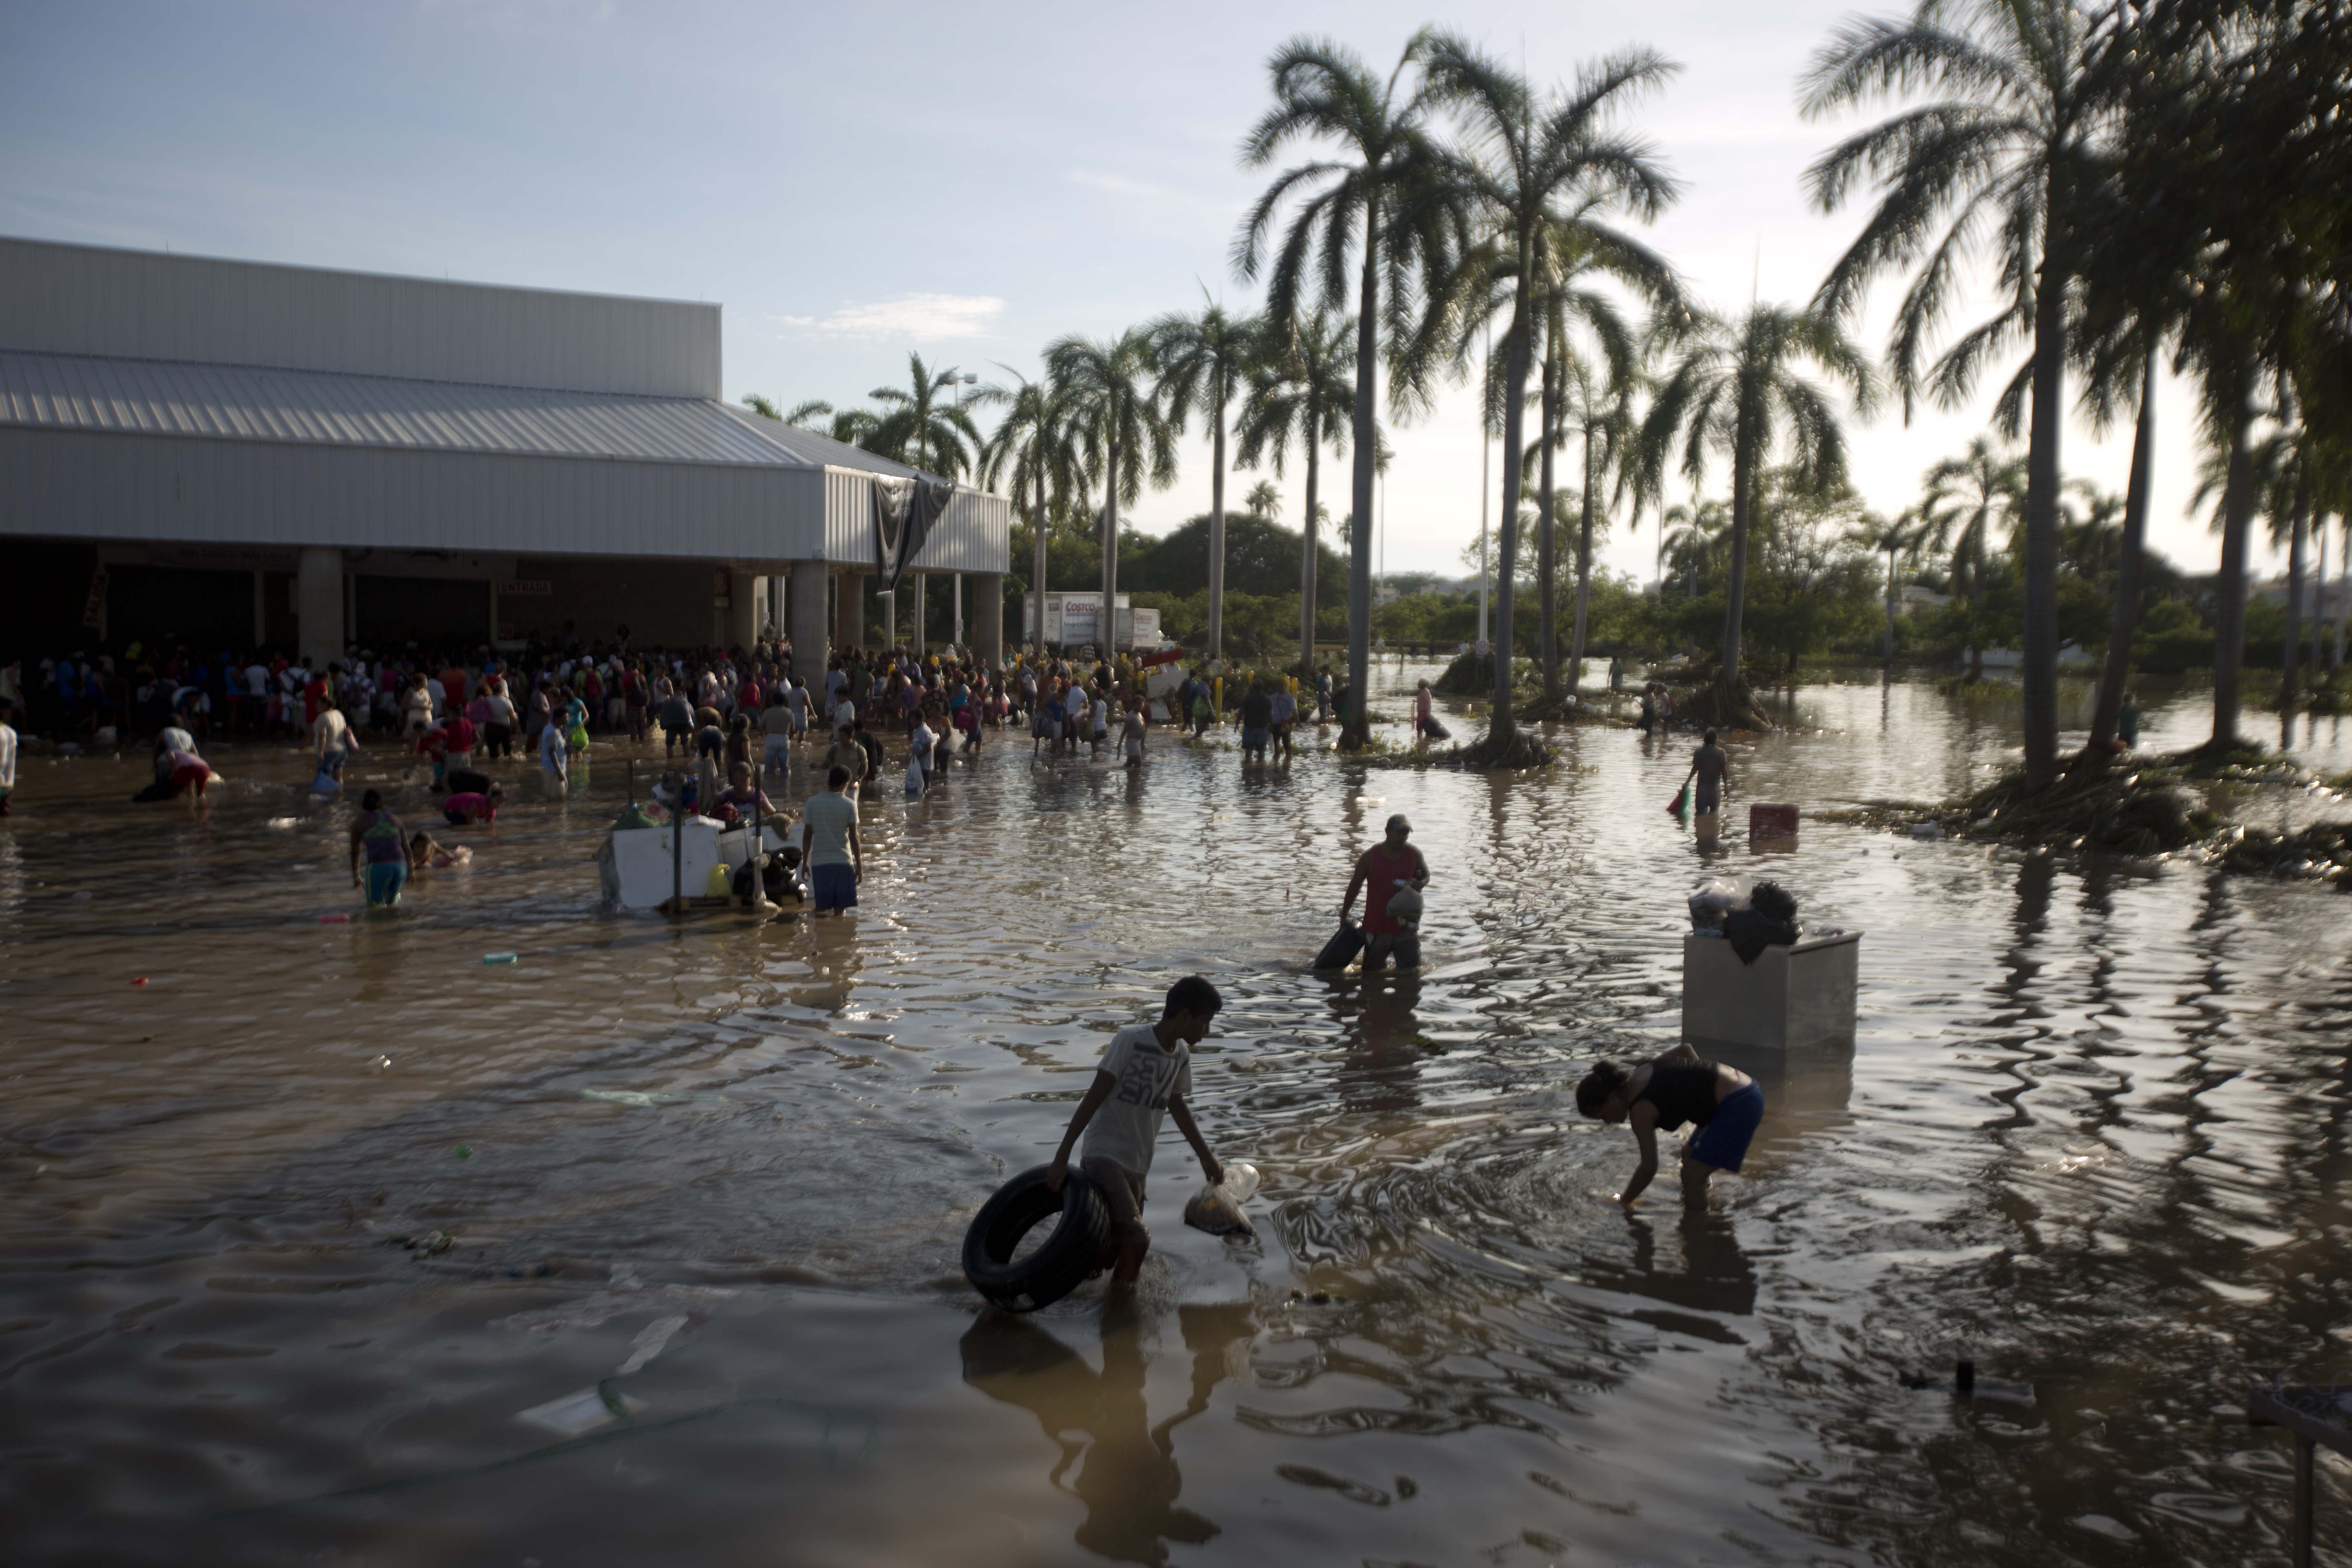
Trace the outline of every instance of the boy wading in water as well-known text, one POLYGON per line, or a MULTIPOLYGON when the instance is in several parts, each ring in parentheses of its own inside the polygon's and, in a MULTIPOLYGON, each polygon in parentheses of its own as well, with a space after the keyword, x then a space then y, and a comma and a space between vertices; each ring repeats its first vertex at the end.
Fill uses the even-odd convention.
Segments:
POLYGON ((1652 1060, 1631 1069, 1605 1060, 1597 1064, 1577 1088, 1579 1111, 1613 1124, 1628 1124, 1637 1142, 1641 1156, 1633 1176, 1615 1200, 1629 1210, 1654 1176, 1657 1167, 1656 1132, 1675 1131, 1687 1121, 1698 1129, 1684 1149, 1681 1170, 1684 1201, 1693 1206, 1705 1204, 1709 1178, 1717 1169, 1738 1173, 1765 1109, 1761 1091, 1750 1076, 1701 1057, 1685 1042, 1652 1060))
POLYGON ((1189 1047, 1204 1037, 1222 1005, 1222 996, 1205 978, 1193 974, 1177 982, 1167 994, 1159 1022, 1131 1026, 1115 1035, 1058 1148, 1046 1176, 1049 1190, 1061 1191, 1073 1145, 1086 1133, 1080 1168, 1102 1194, 1111 1218, 1116 1258, 1112 1285, 1132 1286, 1150 1247, 1150 1236, 1140 1218, 1148 1176, 1163 1114, 1171 1114, 1213 1184, 1222 1181, 1222 1166, 1202 1139, 1185 1101, 1191 1089, 1189 1047))

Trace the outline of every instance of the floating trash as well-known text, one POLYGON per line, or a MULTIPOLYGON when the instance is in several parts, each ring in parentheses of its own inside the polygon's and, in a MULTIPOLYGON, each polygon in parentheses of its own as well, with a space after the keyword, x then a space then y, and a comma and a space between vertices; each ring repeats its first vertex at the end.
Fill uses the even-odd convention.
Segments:
POLYGON ((134 988, 143 988, 149 984, 149 977, 140 976, 131 980, 130 984, 134 988))
POLYGON ((392 1060, 388 1055, 379 1055, 374 1060, 373 1065, 381 1069, 388 1069, 392 1065, 392 1060))
POLYGON ((570 1438, 628 1418, 645 1405, 602 1384, 520 1412, 516 1419, 570 1438))
POLYGON ((518 963, 518 954, 511 952, 486 953, 481 960, 485 965, 495 965, 512 964, 518 963))
POLYGON ((299 826, 299 819, 292 816, 281 816, 268 819, 265 826, 272 829, 286 830, 299 826))
POLYGON ((333 913, 318 916, 318 922, 321 924, 349 924, 352 917, 347 913, 333 913))
POLYGON ((474 1151, 467 1145, 461 1144, 455 1146, 452 1152, 454 1156, 460 1159, 467 1159, 473 1156, 474 1151))

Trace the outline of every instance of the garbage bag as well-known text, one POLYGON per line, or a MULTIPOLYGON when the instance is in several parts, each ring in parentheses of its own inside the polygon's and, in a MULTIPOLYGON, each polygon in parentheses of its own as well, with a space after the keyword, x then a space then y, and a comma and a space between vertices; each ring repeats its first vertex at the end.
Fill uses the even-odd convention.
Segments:
POLYGON ((1771 945, 1794 945, 1798 934, 1793 924, 1780 921, 1759 910, 1750 908, 1732 910, 1724 918, 1723 933, 1743 963, 1751 965, 1765 948, 1771 945))
POLYGON ((1749 908, 1754 879, 1745 875, 1710 878, 1690 894, 1688 903, 1693 930, 1705 931, 1723 930, 1727 915, 1735 910, 1749 908))
POLYGON ((1343 968, 1356 958, 1365 944, 1365 939, 1359 926, 1352 921, 1343 920, 1339 929, 1314 960, 1311 967, 1318 970, 1336 970, 1343 968))
POLYGON ((314 776, 310 787, 313 795, 331 797, 339 795, 341 788, 341 781, 334 775, 322 770, 314 776))
POLYGON ((1409 885, 1400 886, 1388 901, 1386 911, 1409 930, 1415 929, 1423 912, 1423 900, 1422 893, 1409 885))
POLYGON ((924 774, 919 759, 910 757, 904 784, 904 795, 909 799, 920 797, 924 790, 924 774))
POLYGON ((1247 1162, 1224 1163, 1222 1182, 1203 1184, 1187 1202, 1183 1214, 1184 1224, 1213 1235, 1245 1234, 1255 1236, 1254 1226, 1243 1210, 1243 1205, 1257 1191, 1261 1181, 1258 1171, 1247 1162))
POLYGON ((1674 796, 1665 809, 1666 814, 1679 821, 1683 816, 1688 794, 1687 785, 1674 796))

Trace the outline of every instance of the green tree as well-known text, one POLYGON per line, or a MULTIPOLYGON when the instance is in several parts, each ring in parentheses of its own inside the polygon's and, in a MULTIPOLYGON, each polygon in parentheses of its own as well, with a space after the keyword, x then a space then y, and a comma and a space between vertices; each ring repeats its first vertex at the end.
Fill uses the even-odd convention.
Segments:
POLYGON ((1347 450, 1352 416, 1359 404, 1349 342, 1350 324, 1319 310, 1280 338, 1272 341, 1250 379, 1237 423, 1238 461, 1251 468, 1266 459, 1280 476, 1294 441, 1302 451, 1306 467, 1304 537, 1307 546, 1301 552, 1299 669, 1312 676, 1318 590, 1320 453, 1327 444, 1337 453, 1347 450))
MULTIPOLYGON (((1349 259, 1355 258, 1356 361, 1353 377, 1348 712, 1343 717, 1342 745, 1360 747, 1370 736, 1364 715, 1369 670, 1376 379, 1381 338, 1402 342, 1417 288, 1451 268, 1463 233, 1455 190, 1443 176, 1445 159, 1426 124, 1427 103, 1420 91, 1405 91, 1400 80, 1423 44, 1418 37, 1384 82, 1352 51, 1334 42, 1299 37, 1278 47, 1268 65, 1275 102, 1242 143, 1244 166, 1264 169, 1294 142, 1336 144, 1336 153, 1285 170, 1256 201, 1233 244, 1233 260, 1244 279, 1266 272, 1266 312, 1271 322, 1297 324, 1311 272, 1324 310, 1343 312, 1349 305, 1349 259), (1295 207, 1278 244, 1273 233, 1286 207, 1295 207)), ((1410 411, 1412 387, 1391 380, 1391 403, 1400 414, 1410 411)))
POLYGON ((2068 353, 2065 305, 2080 227, 2074 205, 2099 178, 2101 98, 2087 49, 2088 18, 2074 0, 1993 0, 1962 9, 1941 0, 1924 0, 1909 18, 1858 18, 1841 25, 1807 72, 1802 108, 1811 117, 1920 89, 1948 95, 1906 108, 1830 150, 1809 171, 1811 191, 1823 212, 1835 211, 1864 178, 1879 185, 1878 205, 1820 289, 1815 308, 1843 316, 1854 312, 1876 273, 1918 268, 1896 315, 1888 352, 1907 418, 1918 393, 1931 382, 1947 406, 1964 399, 1982 362, 2026 333, 2033 345, 2023 538, 2024 611, 2021 651, 2026 772, 2030 785, 2043 787, 2057 775, 2056 566, 2063 373, 2068 353), (1946 313, 1960 267, 1986 242, 1995 247, 2002 302, 1996 315, 1968 332, 1929 369, 1923 364, 1927 339, 1946 313))
POLYGON ((1799 370, 1807 361, 1846 387, 1858 411, 1866 416, 1875 409, 1878 384, 1866 357, 1827 315, 1773 305, 1757 305, 1735 323, 1700 316, 1677 335, 1684 344, 1655 393, 1638 436, 1635 458, 1643 489, 1657 494, 1665 465, 1679 444, 1682 472, 1695 482, 1702 480, 1710 454, 1730 458, 1733 482, 1717 700, 1726 717, 1757 718, 1741 670, 1741 630, 1749 539, 1759 478, 1785 436, 1794 473, 1807 489, 1832 489, 1844 479, 1845 437, 1832 400, 1799 370))
POLYGON ((1181 431, 1196 402, 1212 427, 1213 462, 1206 646, 1211 658, 1222 658, 1228 415, 1262 351, 1263 331, 1256 321, 1230 314, 1212 300, 1194 315, 1172 314, 1162 318, 1151 328, 1170 420, 1181 431))
POLYGON ((1166 489, 1176 477, 1175 432, 1159 396, 1151 336, 1148 329, 1134 328, 1114 340, 1092 340, 1072 334, 1056 341, 1045 351, 1048 371, 1066 410, 1066 426, 1089 472, 1101 474, 1105 500, 1101 529, 1102 574, 1097 650, 1107 659, 1115 649, 1119 505, 1138 502, 1147 476, 1155 489, 1166 489))
POLYGON ((1278 518, 1281 509, 1282 500, 1279 488, 1269 480, 1262 479, 1254 485, 1244 498, 1244 508, 1251 517, 1271 521, 1278 518))
MULTIPOLYGON (((1430 98, 1454 112, 1465 124, 1465 147, 1447 159, 1444 183, 1460 193, 1478 225, 1477 238, 1433 291, 1398 380, 1408 386, 1422 384, 1440 362, 1464 363, 1481 325, 1508 312, 1503 372, 1503 496, 1517 497, 1521 489, 1526 395, 1537 327, 1544 322, 1550 294, 1566 292, 1547 256, 1564 217, 1582 242, 1630 255, 1640 247, 1603 226, 1602 217, 1623 211, 1647 221, 1673 200, 1677 187, 1645 142, 1616 132, 1614 119, 1634 96, 1661 85, 1675 68, 1651 51, 1630 51, 1582 69, 1572 89, 1538 98, 1522 77, 1454 34, 1433 33, 1419 43, 1430 98)), ((1515 742, 1517 730, 1510 659, 1497 658, 1489 744, 1499 754, 1515 742)), ((1496 605, 1496 643, 1506 651, 1514 647, 1515 571, 1501 572, 1496 605)), ((1501 560, 1517 560, 1517 508, 1507 506, 1502 521, 1501 560)))
POLYGON ((1999 448, 1990 437, 1974 437, 1964 456, 1940 461, 1925 475, 1925 494, 1921 506, 1921 541, 1929 551, 1948 554, 1955 605, 1963 616, 1970 658, 1968 679, 1980 682, 1986 631, 1982 619, 1986 565, 1994 534, 2013 532, 2023 505, 2024 463, 1999 448))
POLYGON ((1024 496, 1030 500, 1029 526, 1033 562, 1028 587, 1040 595, 1033 644, 1040 658, 1045 651, 1042 596, 1048 587, 1048 542, 1053 514, 1067 510, 1073 496, 1083 493, 1088 481, 1083 452, 1071 436, 1066 406, 1053 389, 1002 366, 1018 384, 1008 391, 988 388, 986 401, 1003 405, 1004 413, 982 447, 980 456, 981 482, 991 487, 1008 482, 1016 516, 1024 496))
POLYGON ((909 353, 909 387, 877 387, 867 395, 885 406, 869 436, 869 449, 893 457, 919 470, 955 479, 970 472, 982 438, 970 414, 956 399, 957 371, 930 371, 919 353, 909 353))

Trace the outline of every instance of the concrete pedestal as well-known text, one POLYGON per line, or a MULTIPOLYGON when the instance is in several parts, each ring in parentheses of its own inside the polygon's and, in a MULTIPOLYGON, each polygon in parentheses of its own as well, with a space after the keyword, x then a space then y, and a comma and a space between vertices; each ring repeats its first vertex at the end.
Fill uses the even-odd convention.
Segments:
POLYGON ((984 668, 994 669, 1002 665, 1004 651, 1003 632, 1003 578, 1002 574, 980 574, 972 575, 971 635, 972 648, 984 668))
POLYGON ((344 622, 345 593, 342 551, 331 547, 303 547, 299 555, 296 593, 298 647, 303 661, 315 671, 344 658, 346 639, 344 622))
POLYGON ((834 645, 837 650, 862 647, 864 643, 864 587, 862 574, 844 570, 836 578, 834 645))
POLYGON ((1682 1037, 1701 1049, 1727 1045, 1781 1049, 1800 1049, 1852 1046, 1856 1029, 1859 931, 1807 938, 1792 946, 1768 946, 1751 964, 1743 964, 1727 939, 1694 932, 1685 934, 1682 1037))
MULTIPOLYGON (((806 684, 820 688, 829 656, 827 619, 830 569, 823 563, 798 563, 791 569, 786 628, 793 651, 793 673, 806 684)), ((856 578, 843 576, 845 590, 855 590, 856 578)))

